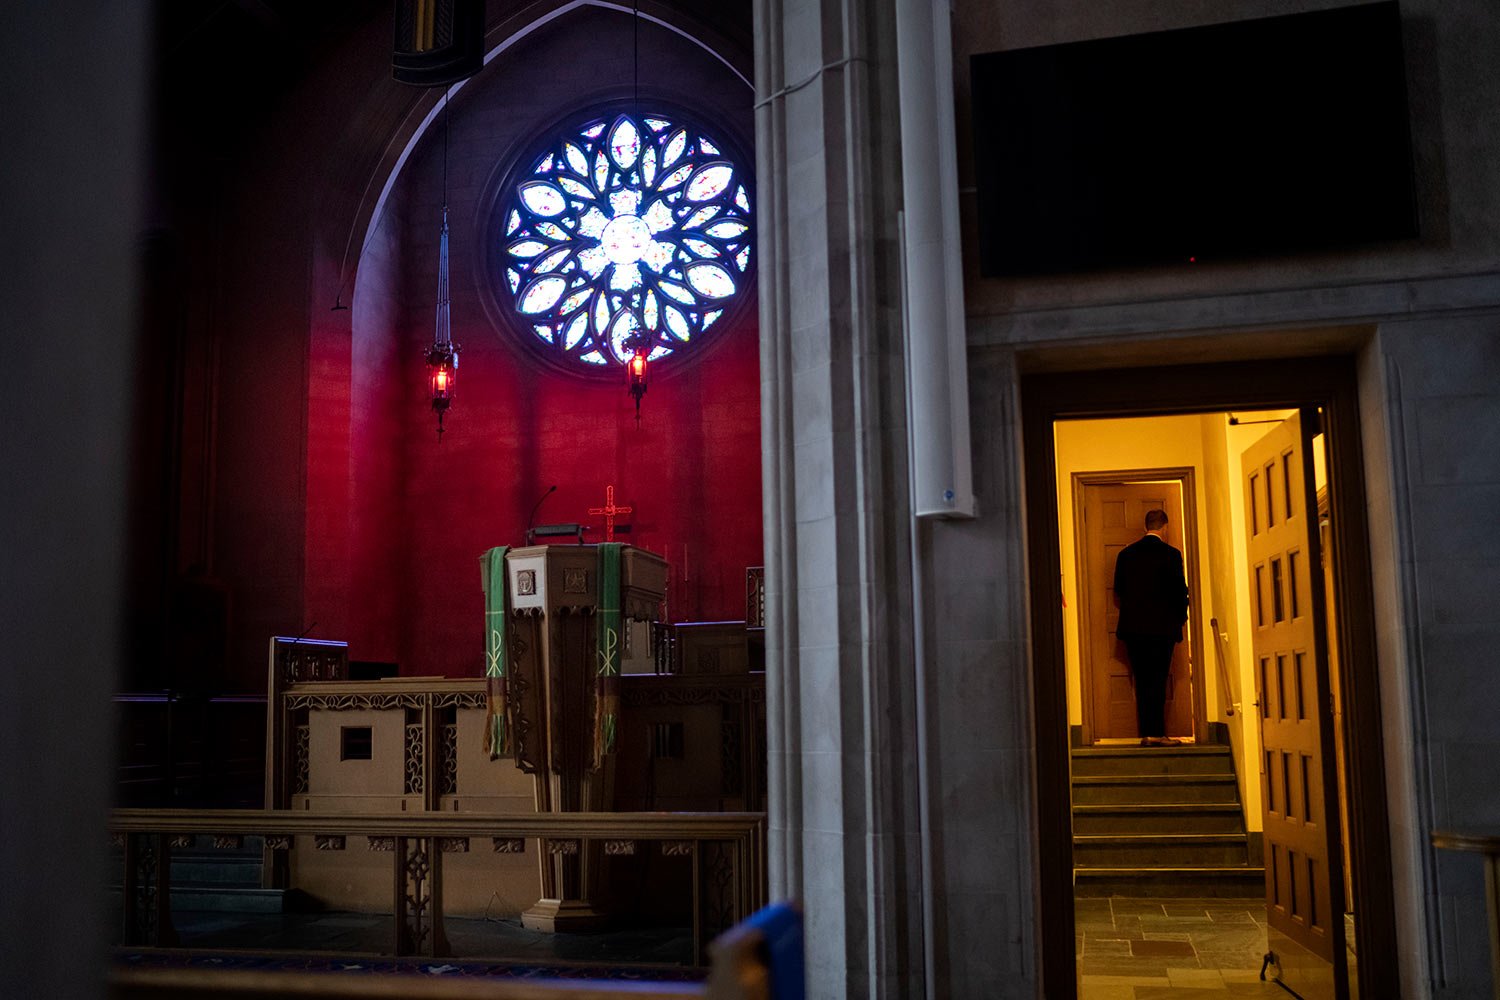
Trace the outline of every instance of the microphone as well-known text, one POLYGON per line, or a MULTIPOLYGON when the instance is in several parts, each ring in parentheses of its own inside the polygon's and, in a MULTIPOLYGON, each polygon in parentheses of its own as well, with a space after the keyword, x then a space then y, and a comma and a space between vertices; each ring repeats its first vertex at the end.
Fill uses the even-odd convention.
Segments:
POLYGON ((533 524, 535 515, 544 501, 558 488, 554 483, 547 489, 532 508, 527 521, 526 532, 529 537, 533 524))
POLYGON ((287 645, 294 645, 299 643, 308 636, 313 629, 316 628, 318 623, 314 621, 306 627, 300 635, 290 641, 287 645))

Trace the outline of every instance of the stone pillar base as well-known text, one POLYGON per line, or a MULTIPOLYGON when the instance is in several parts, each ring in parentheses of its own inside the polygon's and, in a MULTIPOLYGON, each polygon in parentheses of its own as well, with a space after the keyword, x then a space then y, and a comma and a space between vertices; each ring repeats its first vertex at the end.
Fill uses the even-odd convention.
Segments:
POLYGON ((542 898, 521 914, 522 923, 525 928, 549 933, 586 931, 598 929, 606 924, 607 915, 597 910, 586 900, 562 900, 542 898))

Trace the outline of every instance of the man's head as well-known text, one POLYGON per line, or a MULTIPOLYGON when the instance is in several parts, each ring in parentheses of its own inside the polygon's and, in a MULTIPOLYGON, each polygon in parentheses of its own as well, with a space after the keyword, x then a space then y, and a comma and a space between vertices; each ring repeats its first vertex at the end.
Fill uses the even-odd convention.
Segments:
POLYGON ((1149 532, 1158 532, 1163 530, 1168 522, 1167 514, 1162 509, 1154 509, 1147 512, 1145 516, 1145 529, 1149 532))

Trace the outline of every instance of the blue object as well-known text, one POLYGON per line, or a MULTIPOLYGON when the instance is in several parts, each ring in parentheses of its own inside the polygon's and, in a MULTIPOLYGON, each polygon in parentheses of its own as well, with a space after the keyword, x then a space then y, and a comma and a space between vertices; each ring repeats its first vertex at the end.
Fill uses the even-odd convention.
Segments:
POLYGON ((805 1000, 805 971, 803 918, 799 907, 791 902, 783 901, 768 905, 746 919, 743 926, 760 931, 764 940, 770 980, 772 1000, 805 1000))

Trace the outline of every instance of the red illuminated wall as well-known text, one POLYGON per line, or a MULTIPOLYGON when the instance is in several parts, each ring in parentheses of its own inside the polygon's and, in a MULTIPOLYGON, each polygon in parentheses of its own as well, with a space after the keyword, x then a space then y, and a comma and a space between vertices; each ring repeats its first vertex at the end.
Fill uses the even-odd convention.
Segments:
MULTIPOLYGON (((619 84, 630 79, 628 18, 587 7, 528 36, 525 60, 498 58, 452 101, 448 163, 452 256, 453 339, 462 346, 457 397, 440 444, 425 396, 424 348, 431 342, 442 178, 441 127, 429 129, 411 154, 362 247, 350 310, 314 319, 308 377, 304 616, 323 638, 348 638, 353 659, 397 661, 403 674, 477 675, 482 668, 479 554, 495 544, 521 544, 529 511, 551 484, 558 486, 537 514, 537 523, 580 521, 597 526, 589 541, 602 540, 603 518, 586 514, 612 484, 634 530, 619 539, 663 554, 670 564, 669 616, 676 621, 744 618, 744 568, 762 563, 757 322, 752 285, 691 360, 657 364, 638 427, 623 381, 600 382, 547 367, 521 342, 485 285, 485 240, 506 169, 541 132, 592 106, 624 97, 619 84), (565 59, 586 37, 599 57, 585 66, 565 59)), ((641 34, 642 64, 670 68, 670 75, 642 73, 642 100, 658 99, 708 121, 750 169, 751 90, 710 55, 679 36, 658 30, 641 34)))

